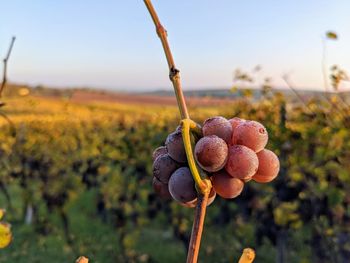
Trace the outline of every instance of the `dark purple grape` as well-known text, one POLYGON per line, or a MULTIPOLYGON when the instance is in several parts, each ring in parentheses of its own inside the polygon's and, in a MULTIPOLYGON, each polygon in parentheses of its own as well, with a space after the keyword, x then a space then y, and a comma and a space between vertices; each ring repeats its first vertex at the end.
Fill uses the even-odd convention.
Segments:
POLYGON ((155 192, 162 198, 166 199, 170 199, 171 197, 170 193, 168 189, 168 184, 163 183, 160 181, 155 177, 153 177, 152 185, 155 192))
POLYGON ((171 176, 168 183, 169 187, 169 191, 174 200, 175 200, 181 203, 188 203, 194 201, 197 197, 197 193, 195 187, 195 183, 189 168, 185 167, 180 167, 182 168, 177 169, 171 176))
POLYGON ((225 118, 220 116, 215 116, 217 117, 213 117, 206 120, 205 121, 202 128, 203 136, 215 135, 221 138, 227 143, 229 144, 231 142, 232 132, 232 126, 230 122, 226 119, 225 118))
POLYGON ((175 130, 175 131, 179 131, 182 132, 182 126, 180 125, 178 125, 175 130))
POLYGON ((159 158, 159 156, 167 153, 167 150, 165 146, 161 146, 157 148, 154 151, 152 157, 154 162, 157 158, 158 156, 159 158))
POLYGON ((183 141, 182 136, 181 130, 177 130, 170 134, 169 134, 166 140, 165 145, 167 149, 169 156, 176 161, 182 163, 186 163, 187 159, 183 141))
POLYGON ((228 153, 228 147, 224 140, 215 135, 209 135, 211 136, 206 136, 200 139, 195 146, 195 157, 200 167, 205 170, 209 172, 213 172, 218 171, 224 167, 227 159, 228 153))
POLYGON ((153 174, 157 179, 163 183, 168 183, 170 177, 173 172, 180 167, 180 164, 179 164, 172 159, 168 154, 164 154, 162 155, 161 155, 154 161, 153 166, 153 174))

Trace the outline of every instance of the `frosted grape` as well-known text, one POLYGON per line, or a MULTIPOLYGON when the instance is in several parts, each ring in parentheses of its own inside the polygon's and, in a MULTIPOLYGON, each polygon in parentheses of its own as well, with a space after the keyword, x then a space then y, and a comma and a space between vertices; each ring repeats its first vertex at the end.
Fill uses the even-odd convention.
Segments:
POLYGON ((231 140, 232 134, 232 128, 231 124, 228 120, 223 117, 219 116, 215 116, 217 117, 213 117, 206 120, 205 121, 202 128, 203 136, 215 135, 221 138, 227 143, 229 144, 231 140))
POLYGON ((258 158, 255 152, 247 147, 242 145, 232 145, 229 149, 228 159, 226 163, 225 168, 229 175, 243 180, 251 177, 257 172, 259 164, 258 158))
POLYGON ((261 123, 254 121, 245 121, 247 122, 243 122, 236 127, 233 132, 232 140, 232 144, 243 145, 251 149, 255 152, 259 152, 259 151, 263 150, 267 143, 268 139, 268 134, 266 129, 261 123))
POLYGON ((266 183, 271 181, 275 178, 277 177, 280 167, 279 159, 278 158, 272 151, 265 149, 258 153, 257 154, 259 161, 259 165, 257 173, 253 176, 253 180, 260 183, 266 183))
POLYGON ((235 178, 229 175, 225 170, 221 170, 220 172, 214 173, 212 177, 212 181, 213 187, 217 194, 222 197, 228 199, 237 197, 242 192, 244 185, 243 181, 237 178, 235 178))
POLYGON ((228 147, 224 140, 215 135, 207 136, 200 139, 195 146, 195 157, 200 167, 205 170, 209 172, 214 172, 219 170, 223 168, 226 162, 228 153, 228 147))

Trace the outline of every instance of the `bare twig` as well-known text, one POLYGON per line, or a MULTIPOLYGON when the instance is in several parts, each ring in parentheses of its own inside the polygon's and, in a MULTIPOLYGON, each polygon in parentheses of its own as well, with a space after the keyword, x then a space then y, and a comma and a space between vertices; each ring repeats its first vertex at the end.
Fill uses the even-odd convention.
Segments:
POLYGON ((328 96, 329 89, 328 88, 327 74, 327 70, 326 65, 327 65, 326 60, 326 38, 322 38, 322 72, 324 84, 325 94, 325 96, 328 96))
POLYGON ((287 74, 284 74, 282 77, 282 78, 286 84, 289 89, 293 91, 293 92, 298 98, 302 103, 308 110, 310 113, 314 113, 312 109, 311 109, 307 103, 299 93, 290 82, 287 74))
POLYGON ((166 29, 162 26, 155 10, 150 0, 143 0, 151 16, 156 28, 156 31, 161 41, 164 50, 168 65, 169 69, 169 75, 170 79, 173 84, 174 89, 181 116, 182 119, 189 118, 189 114, 188 113, 187 108, 181 86, 180 71, 176 68, 175 64, 170 48, 167 38, 167 33, 166 29))
POLYGON ((7 63, 10 57, 11 53, 16 37, 14 35, 11 40, 9 48, 6 56, 3 60, 3 65, 4 63, 3 70, 3 76, 1 85, 0 90, 0 98, 2 95, 2 93, 7 81, 7 63))
MULTIPOLYGON (((311 114, 315 114, 315 113, 306 102, 299 93, 290 82, 287 74, 284 74, 282 77, 289 89, 291 89, 294 93, 305 106, 311 114)), ((334 105, 336 110, 335 114, 339 114, 337 115, 344 119, 345 117, 344 115, 338 107, 332 103, 331 99, 325 94, 322 93, 323 96, 325 100, 326 100, 330 107, 331 109, 334 105)), ((329 114, 325 112, 324 113, 326 117, 327 117, 328 121, 335 125, 336 124, 333 118, 329 118, 329 114)), ((319 107, 319 105, 316 106, 319 107)))

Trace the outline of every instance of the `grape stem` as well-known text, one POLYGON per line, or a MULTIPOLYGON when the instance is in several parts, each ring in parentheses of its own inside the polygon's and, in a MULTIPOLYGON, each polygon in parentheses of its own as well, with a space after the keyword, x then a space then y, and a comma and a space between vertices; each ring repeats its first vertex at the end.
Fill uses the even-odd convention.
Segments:
POLYGON ((190 119, 184 119, 181 121, 182 129, 182 135, 185 149, 188 163, 190 169, 195 182, 197 188, 201 194, 209 193, 211 188, 211 184, 210 180, 206 179, 202 180, 202 179, 196 165, 192 150, 190 135, 191 128, 192 129, 198 129, 198 125, 193 121, 190 119))
POLYGON ((169 69, 169 77, 173 85, 177 101, 178 106, 180 111, 181 119, 185 119, 189 118, 189 116, 184 96, 181 88, 180 71, 176 67, 167 38, 167 32, 165 28, 161 24, 157 14, 150 0, 143 0, 150 14, 155 25, 157 34, 161 41, 164 50, 168 65, 169 69))
POLYGON ((189 245, 187 257, 187 263, 196 263, 198 259, 198 255, 199 253, 202 234, 208 200, 209 192, 211 191, 208 191, 203 194, 199 193, 198 197, 198 201, 196 207, 193 225, 192 228, 190 243, 189 245))

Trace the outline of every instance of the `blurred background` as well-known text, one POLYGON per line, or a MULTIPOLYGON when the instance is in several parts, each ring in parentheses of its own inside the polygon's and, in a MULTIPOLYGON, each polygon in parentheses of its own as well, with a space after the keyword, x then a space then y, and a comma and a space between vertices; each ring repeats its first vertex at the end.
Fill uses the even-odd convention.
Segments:
MULTIPOLYGON (((13 242, 0 251, 0 262, 73 262, 79 255, 85 255, 93 262, 185 262, 194 209, 185 208, 172 201, 165 201, 156 196, 152 188, 152 153, 178 125, 180 118, 168 73, 165 57, 151 19, 142 1, 61 1, 57 2, 12 0, 1 2, 0 59, 5 58, 13 35, 17 37, 7 64, 7 82, 1 97, 0 115, 0 207, 7 211, 2 221, 12 224, 13 242)), ((233 200, 216 199, 208 209, 199 262, 237 262, 244 247, 253 247, 257 254, 256 262, 347 262, 350 255, 350 86, 348 74, 350 67, 349 1, 343 1, 229 1, 154 1, 154 5, 162 22, 167 30, 175 61, 181 72, 185 94, 191 118, 200 123, 212 116, 237 117, 258 120, 266 126, 270 137, 268 148, 277 153, 281 162, 281 171, 276 180, 269 184, 247 183, 241 195, 233 200)))

